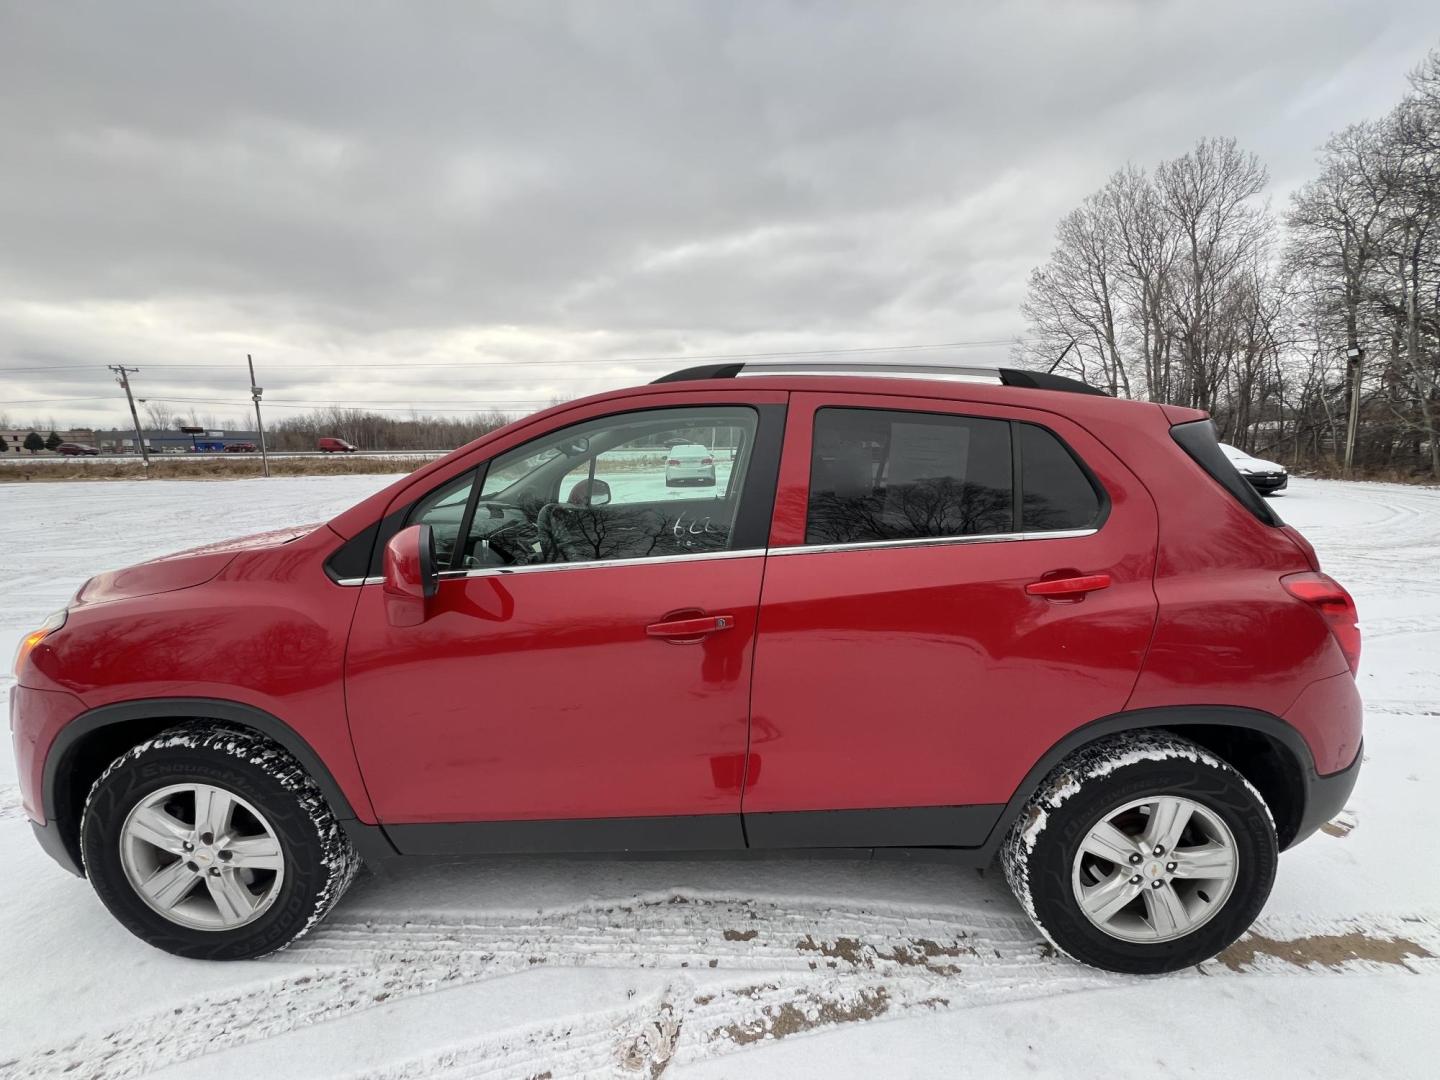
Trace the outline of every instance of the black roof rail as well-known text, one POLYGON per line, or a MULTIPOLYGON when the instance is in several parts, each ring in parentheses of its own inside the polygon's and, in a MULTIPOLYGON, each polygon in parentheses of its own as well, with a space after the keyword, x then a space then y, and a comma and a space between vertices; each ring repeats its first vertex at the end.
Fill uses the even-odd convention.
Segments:
POLYGON ((1078 380, 1049 373, 1010 368, 992 368, 938 364, 917 364, 911 365, 865 362, 806 362, 792 364, 776 363, 759 364, 738 362, 695 366, 669 373, 653 380, 652 384, 769 375, 857 375, 994 381, 1006 386, 1111 396, 1104 391, 1078 380))
POLYGON ((1111 396, 1103 390, 1076 379, 1044 372, 1007 368, 998 369, 1003 385, 1029 388, 1082 393, 1103 396, 1111 396))

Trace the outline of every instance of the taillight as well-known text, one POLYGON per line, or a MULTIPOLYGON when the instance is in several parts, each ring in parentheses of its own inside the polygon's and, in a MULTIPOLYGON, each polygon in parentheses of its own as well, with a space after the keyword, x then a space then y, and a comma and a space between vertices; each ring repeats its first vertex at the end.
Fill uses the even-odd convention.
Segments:
POLYGON ((1305 572, 1287 575, 1281 579, 1283 585, 1292 595, 1316 608, 1324 618, 1331 632, 1342 651, 1353 674, 1357 672, 1361 654, 1361 636, 1356 605, 1347 590, 1326 574, 1318 572, 1305 572))
POLYGON ((701 459, 700 464, 702 466, 710 466, 714 464, 714 459, 711 457, 705 457, 701 459))
POLYGON ((668 466, 678 466, 682 464, 681 460, 677 458, 670 458, 666 461, 668 466))

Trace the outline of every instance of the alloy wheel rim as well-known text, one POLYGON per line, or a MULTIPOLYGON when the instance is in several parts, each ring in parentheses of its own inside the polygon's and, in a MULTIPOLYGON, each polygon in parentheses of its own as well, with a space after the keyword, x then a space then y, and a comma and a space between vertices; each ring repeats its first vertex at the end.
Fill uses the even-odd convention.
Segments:
POLYGON ((1132 800, 1107 812, 1083 837, 1072 864, 1072 889, 1076 903, 1090 923, 1108 935, 1132 943, 1151 944, 1173 940, 1198 930, 1223 907, 1233 890, 1238 870, 1238 853, 1232 831, 1218 815, 1199 802, 1182 797, 1165 795, 1132 800))
POLYGON ((285 866, 282 848, 272 826, 254 806, 231 791, 206 783, 170 785, 147 795, 131 809, 122 826, 119 842, 122 867, 130 885, 148 907, 176 925, 204 931, 229 931, 255 921, 273 905, 283 883, 285 866))

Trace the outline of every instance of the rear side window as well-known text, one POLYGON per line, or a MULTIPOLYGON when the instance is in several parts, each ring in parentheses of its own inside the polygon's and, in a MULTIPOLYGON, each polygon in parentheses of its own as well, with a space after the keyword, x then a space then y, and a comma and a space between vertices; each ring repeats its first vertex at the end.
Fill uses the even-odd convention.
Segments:
POLYGON ((1171 436, 1187 455, 1259 520, 1266 525, 1281 526, 1283 522, 1267 502, 1243 477, 1222 450, 1212 423, 1208 419, 1172 426, 1171 436))
POLYGON ((1011 532, 1015 523, 1010 423, 1002 420, 916 412, 827 407, 816 412, 805 544, 818 545, 968 536, 1011 532))
POLYGON ((1067 447, 1050 431, 1032 424, 1016 423, 1015 447, 1022 487, 1021 506, 1022 530, 1028 532, 1067 530, 1089 528, 1098 524, 1102 504, 1094 486, 1079 462, 1067 447))

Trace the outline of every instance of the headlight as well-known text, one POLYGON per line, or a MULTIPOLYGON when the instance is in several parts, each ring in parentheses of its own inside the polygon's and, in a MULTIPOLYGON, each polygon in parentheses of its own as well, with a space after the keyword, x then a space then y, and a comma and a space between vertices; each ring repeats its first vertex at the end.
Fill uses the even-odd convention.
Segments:
POLYGON ((16 678, 20 678, 22 666, 33 651, 44 639, 65 625, 68 614, 68 609, 61 609, 48 617, 40 627, 22 637, 17 648, 12 669, 16 678))

